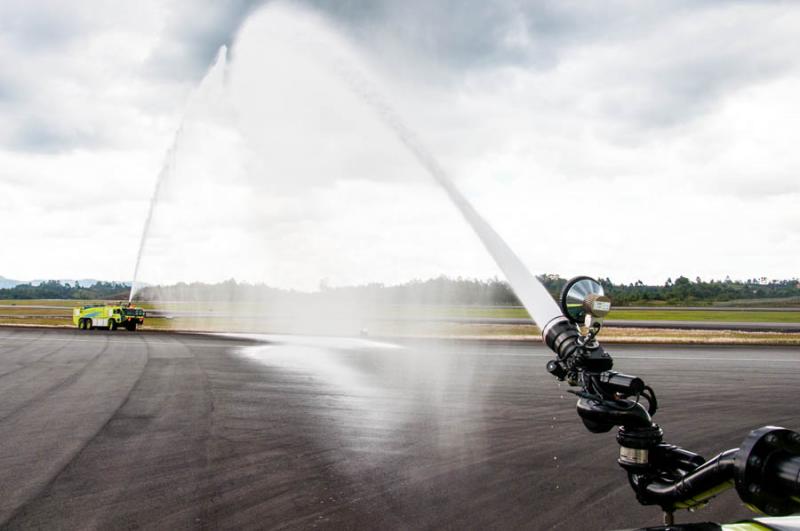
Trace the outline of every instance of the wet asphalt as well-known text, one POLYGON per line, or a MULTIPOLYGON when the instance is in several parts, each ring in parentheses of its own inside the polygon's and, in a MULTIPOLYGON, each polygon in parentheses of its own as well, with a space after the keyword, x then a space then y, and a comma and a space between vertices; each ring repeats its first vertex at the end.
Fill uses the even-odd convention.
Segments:
MULTIPOLYGON (((615 434, 593 435, 584 430, 575 413, 575 399, 543 370, 549 355, 541 344, 514 342, 392 342, 283 338, 266 345, 243 339, 184 334, 0 328, 0 526, 12 529, 196 529, 245 528, 294 529, 610 529, 659 524, 659 510, 638 505, 616 460, 615 434)), ((750 430, 769 423, 799 430, 800 347, 699 347, 606 345, 615 357, 617 370, 641 376, 657 390, 661 408, 656 417, 669 441, 709 456, 738 445, 750 430)), ((698 514, 679 513, 677 521, 732 520, 751 515, 729 491, 698 514)))

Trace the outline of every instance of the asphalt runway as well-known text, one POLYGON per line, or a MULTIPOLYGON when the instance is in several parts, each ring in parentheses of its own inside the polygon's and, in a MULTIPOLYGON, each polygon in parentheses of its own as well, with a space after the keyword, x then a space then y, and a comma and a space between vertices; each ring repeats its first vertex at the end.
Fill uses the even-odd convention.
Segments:
MULTIPOLYGON (((492 529, 610 529, 660 524, 658 509, 638 506, 618 464, 614 434, 594 435, 585 431, 575 413, 575 400, 544 371, 548 352, 538 344, 416 341, 399 345, 362 340, 285 339, 282 343, 256 346, 249 340, 182 334, 0 328, 0 525, 9 529, 208 528, 492 529)), ((800 348, 756 347, 651 347, 607 345, 616 359, 616 369, 643 377, 658 393, 661 408, 656 419, 666 431, 665 439, 708 456, 739 444, 749 430, 769 423, 800 430, 797 390, 800 383, 800 348)), ((678 522, 750 517, 733 492, 727 492, 698 514, 678 513, 678 522)))

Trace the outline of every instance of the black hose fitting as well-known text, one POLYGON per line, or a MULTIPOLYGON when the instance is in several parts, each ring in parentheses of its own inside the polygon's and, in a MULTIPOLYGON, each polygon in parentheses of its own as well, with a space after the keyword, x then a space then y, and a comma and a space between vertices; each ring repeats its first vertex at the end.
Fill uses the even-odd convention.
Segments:
POLYGON ((765 426, 751 432, 742 444, 736 456, 736 489, 741 499, 746 503, 757 508, 766 514, 777 516, 787 515, 800 511, 800 433, 774 426, 765 426))
POLYGON ((577 404, 577 411, 586 428, 593 433, 605 433, 615 426, 619 426, 632 429, 650 428, 653 424, 650 416, 642 405, 628 400, 599 400, 582 397, 577 404))
POLYGON ((662 443, 663 437, 663 431, 656 423, 651 425, 642 427, 624 426, 619 429, 617 436, 617 441, 621 446, 636 449, 652 449, 662 443))
POLYGON ((713 497, 734 485, 742 501, 755 510, 773 516, 782 516, 800 512, 800 434, 786 429, 773 426, 766 426, 751 432, 740 447, 723 452, 706 462, 698 455, 675 446, 661 443, 649 448, 636 448, 648 445, 649 435, 641 428, 619 430, 618 440, 623 447, 619 462, 626 470, 639 502, 645 505, 659 505, 668 513, 678 508, 690 508, 704 505, 713 497), (648 459, 646 466, 643 459, 648 459))
POLYGON ((555 352, 559 359, 547 364, 547 370, 561 381, 571 373, 579 369, 598 373, 609 370, 613 367, 613 359, 596 341, 589 344, 582 343, 586 340, 581 336, 578 327, 563 316, 552 320, 543 328, 543 340, 548 347, 555 352))
POLYGON ((618 463, 627 471, 640 471, 649 469, 651 466, 651 455, 654 449, 658 447, 662 442, 663 436, 663 431, 656 423, 651 425, 642 427, 622 426, 617 433, 617 441, 620 446, 620 452, 618 463))
POLYGON ((657 475, 629 473, 629 479, 637 494, 637 499, 644 505, 656 504, 666 511, 670 512, 677 508, 688 508, 701 505, 725 489, 731 487, 736 470, 735 456, 738 450, 734 449, 722 453, 677 480, 671 480, 657 475))

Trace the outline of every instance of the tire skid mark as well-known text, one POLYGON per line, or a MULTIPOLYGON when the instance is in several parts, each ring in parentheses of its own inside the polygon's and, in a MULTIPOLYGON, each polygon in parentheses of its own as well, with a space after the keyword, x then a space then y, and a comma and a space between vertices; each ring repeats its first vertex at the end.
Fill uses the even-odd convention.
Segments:
MULTIPOLYGON (((96 431, 86 439, 82 443, 64 462, 61 466, 50 475, 46 482, 27 496, 24 502, 20 503, 11 511, 6 515, 0 514, 0 528, 13 527, 14 520, 23 515, 31 504, 49 490, 59 477, 83 454, 86 449, 97 437, 101 433, 105 430, 113 418, 118 414, 119 410, 127 404, 129 400, 134 388, 138 385, 144 371, 146 363, 142 365, 135 379, 126 392, 123 399, 119 401, 116 407, 108 416, 96 431)), ((146 350, 145 354, 149 359, 149 346, 145 345, 146 350)), ((76 379, 71 383, 75 383, 76 379)))
POLYGON ((45 333, 44 331, 38 331, 38 335, 33 336, 32 338, 26 334, 18 339, 12 336, 22 335, 16 331, 14 333, 2 338, 2 341, 23 341, 23 343, 17 346, 6 344, 1 347, 6 350, 0 352, 0 354, 4 358, 7 356, 11 356, 20 351, 37 343, 42 340, 45 333))
MULTIPOLYGON (((235 344, 220 345, 218 351, 204 350, 190 338, 142 334, 123 343, 145 343, 146 362, 135 381, 133 370, 124 382, 130 392, 123 401, 123 386, 107 408, 108 420, 71 458, 59 458, 55 465, 68 461, 10 522, 9 527, 116 528, 274 528, 278 526, 344 528, 496 528, 595 529, 599 521, 615 527, 653 517, 652 509, 639 507, 614 462, 618 454, 607 442, 585 433, 570 401, 557 401, 558 391, 533 354, 531 361, 515 355, 483 359, 484 383, 492 388, 482 408, 465 410, 460 404, 469 384, 454 383, 440 398, 447 423, 439 423, 417 383, 377 386, 384 391, 369 401, 358 392, 331 388, 324 379, 247 362, 230 353, 235 344), (361 414, 374 409, 393 416, 408 408, 418 412, 392 429, 361 414), (464 443, 441 446, 436 427, 462 426, 464 443), (396 396, 397 389, 407 389, 408 398, 396 396), (345 403, 351 394, 357 404, 345 403)), ((667 422, 674 441, 695 450, 733 437, 737 445, 750 422, 762 422, 766 410, 771 422, 796 424, 794 393, 798 372, 761 365, 746 375, 737 364, 701 368, 684 359, 655 367, 650 359, 625 359, 625 370, 657 383, 667 422), (694 410, 682 412, 679 400, 716 413, 719 420, 708 422, 694 410), (698 373, 687 377, 687 367, 698 373), (751 385, 743 394, 743 381, 751 385)), ((730 497, 717 500, 703 518, 715 520, 737 514, 738 502, 730 497)), ((381 366, 344 359, 352 367, 366 367, 366 377, 381 383, 390 379, 381 366)), ((130 351, 111 352, 113 359, 142 355, 141 347, 129 346, 130 351)), ((53 436, 43 420, 41 437, 53 436)), ((122 351, 121 341, 107 339, 122 351)), ((87 399, 91 389, 80 386, 87 399)))
MULTIPOLYGON (((205 500, 210 480, 207 451, 209 407, 205 407, 201 418, 195 419, 192 411, 175 403, 176 396, 171 393, 156 392, 155 396, 161 395, 152 409, 145 406, 145 411, 140 414, 125 412, 127 403, 110 419, 108 433, 100 433, 98 438, 118 436, 111 425, 116 421, 127 424, 137 420, 142 422, 135 426, 136 431, 128 435, 128 453, 132 460, 148 467, 152 458, 148 453, 158 447, 168 448, 156 439, 143 446, 131 443, 135 441, 141 443, 148 442, 154 434, 163 431, 163 424, 170 414, 175 412, 193 419, 192 426, 196 428, 204 424, 202 437, 195 432, 187 437, 199 447, 190 452, 177 447, 172 457, 162 451, 161 458, 162 462, 171 462, 174 466, 173 472, 182 477, 187 474, 196 492, 186 494, 165 514, 164 509, 157 504, 151 508, 152 513, 142 521, 142 512, 120 513, 102 513, 98 515, 98 528, 115 528, 123 525, 175 527, 174 520, 191 516, 194 520, 194 526, 199 528, 198 521, 206 522, 205 500), (200 461, 187 470, 183 460, 199 457, 200 461), (196 493, 196 503, 186 504, 186 498, 194 499, 196 493), (160 514, 154 521, 153 514, 160 514)), ((145 396, 152 391, 143 387, 145 383, 169 389, 180 388, 182 365, 191 361, 199 372, 203 372, 197 363, 196 356, 179 337, 168 343, 186 351, 189 355, 176 355, 175 349, 168 349, 170 355, 164 356, 158 354, 150 355, 142 374, 152 377, 139 380, 131 393, 131 397, 145 396)), ((143 481, 134 474, 123 481, 117 480, 115 484, 123 483, 123 487, 117 490, 112 500, 106 504, 112 507, 122 504, 131 497, 142 497, 142 492, 148 490, 148 480, 143 481)), ((150 354, 150 341, 142 337, 150 354)), ((163 346, 165 342, 159 341, 156 345, 163 346)), ((180 527, 186 527, 186 520, 180 527)))
MULTIPOLYGON (((49 341, 50 329, 36 329, 34 330, 15 330, 14 333, 2 338, 3 341, 16 342, 22 341, 23 343, 14 347, 8 346, 4 347, 10 349, 2 353, 4 355, 11 355, 27 347, 36 345, 43 341, 49 341), (35 331, 36 335, 31 337, 31 333, 35 331)), ((61 341, 73 342, 74 337, 70 335, 69 339, 61 339, 61 341)))
POLYGON ((175 348, 164 348, 164 341, 157 342, 158 349, 154 350, 145 336, 138 338, 147 350, 147 362, 139 378, 124 401, 95 436, 49 484, 39 497, 29 502, 30 514, 20 515, 17 521, 24 527, 36 527, 48 521, 37 519, 43 507, 50 507, 52 500, 67 496, 91 497, 98 508, 87 515, 72 505, 59 505, 58 510, 64 519, 80 518, 80 527, 97 528, 115 528, 133 525, 171 527, 170 522, 180 527, 205 525, 210 517, 207 508, 213 475, 208 467, 209 455, 208 445, 211 408, 204 385, 208 378, 194 353, 180 338, 169 342, 175 348), (173 500, 173 491, 154 496, 162 487, 162 475, 183 486, 184 494, 173 500), (139 509, 126 510, 130 499, 140 500, 139 509), (93 486, 75 479, 88 476, 97 478, 93 486), (110 469, 98 464, 108 461, 107 457, 112 457, 113 464, 110 469), (124 456, 115 450, 119 444, 124 444, 124 456), (192 430, 188 433, 180 426, 186 421, 192 430), (170 436, 164 432, 177 428, 170 436))
MULTIPOLYGON (((26 336, 28 334, 22 334, 20 330, 12 329, 9 334, 4 334, 0 339, 4 341, 10 340, 11 341, 19 341, 15 336, 21 335, 26 336)), ((39 339, 45 334, 45 330, 37 330, 38 334, 31 339, 25 343, 10 351, 4 353, 4 354, 11 353, 30 344, 39 339)), ((2 348, 8 348, 10 347, 4 344, 2 348)))
POLYGON ((215 398, 210 377, 207 370, 202 366, 196 354, 184 341, 180 341, 182 347, 192 353, 192 358, 201 374, 203 385, 203 399, 206 406, 206 413, 203 420, 205 433, 203 444, 203 460, 202 465, 203 469, 200 475, 202 482, 202 490, 207 493, 200 508, 200 517, 203 528, 219 528, 218 523, 212 518, 214 501, 220 498, 220 486, 214 479, 214 474, 212 466, 215 442, 215 420, 214 416, 215 408, 215 398))
MULTIPOLYGON (((8 376, 16 374, 20 371, 33 366, 52 356, 56 355, 73 344, 73 340, 69 339, 63 344, 27 363, 16 362, 17 368, 7 372, 0 374, 0 380, 8 376)), ((17 352, 25 347, 32 346, 36 343, 38 343, 38 335, 37 338, 17 349, 13 352, 17 352)))
MULTIPOLYGON (((4 415, 0 416, 0 422, 12 419, 25 409, 31 405, 46 399, 50 394, 66 387, 78 380, 86 371, 96 364, 99 360, 109 349, 110 343, 107 339, 105 344, 99 352, 87 360, 81 368, 74 372, 68 375, 60 381, 49 387, 38 392, 34 396, 23 402, 9 412, 4 415)), ((53 352, 46 357, 56 354, 58 352, 53 352)), ((33 365, 29 364, 21 369, 29 367, 33 365)), ((43 360, 43 358, 33 364, 43 360)), ((1 377, 6 375, 0 375, 1 377)))

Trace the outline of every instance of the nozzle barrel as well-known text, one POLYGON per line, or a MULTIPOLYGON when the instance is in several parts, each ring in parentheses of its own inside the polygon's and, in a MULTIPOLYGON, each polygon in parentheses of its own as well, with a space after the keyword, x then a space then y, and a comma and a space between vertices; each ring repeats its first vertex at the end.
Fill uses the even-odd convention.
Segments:
POLYGON ((569 359, 576 354, 580 347, 577 341, 580 336, 579 329, 566 318, 562 316, 552 320, 543 328, 543 339, 546 345, 557 354, 558 358, 563 361, 569 359))

